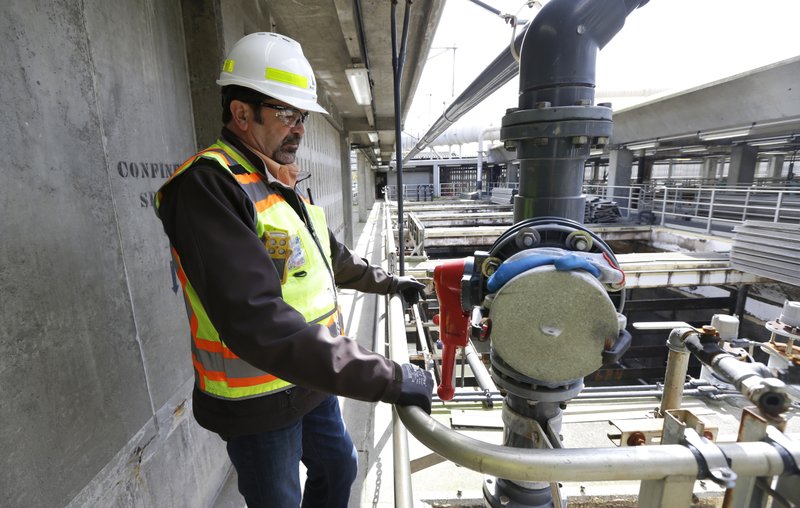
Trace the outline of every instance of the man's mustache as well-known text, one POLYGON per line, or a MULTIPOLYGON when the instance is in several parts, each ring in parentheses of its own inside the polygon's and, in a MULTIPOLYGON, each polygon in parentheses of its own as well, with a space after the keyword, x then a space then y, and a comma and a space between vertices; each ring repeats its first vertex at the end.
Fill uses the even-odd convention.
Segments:
POLYGON ((302 136, 295 134, 293 134, 288 136, 283 140, 282 145, 290 144, 294 144, 299 145, 302 138, 302 136))

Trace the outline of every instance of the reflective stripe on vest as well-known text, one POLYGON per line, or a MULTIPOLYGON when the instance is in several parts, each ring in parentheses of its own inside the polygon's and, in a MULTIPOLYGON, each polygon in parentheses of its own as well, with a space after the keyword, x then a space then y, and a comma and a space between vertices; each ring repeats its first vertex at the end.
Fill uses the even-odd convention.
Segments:
MULTIPOLYGON (((322 208, 305 203, 313 230, 322 233, 314 236, 292 207, 245 158, 221 140, 207 149, 200 152, 181 165, 156 194, 156 211, 160 205, 162 191, 176 176, 191 168, 199 158, 210 159, 229 172, 254 203, 256 231, 268 252, 283 249, 284 259, 273 259, 282 279, 281 291, 283 300, 301 313, 308 323, 325 325, 333 336, 340 333, 335 283, 330 268, 330 246, 326 221, 322 208)), ((200 390, 212 396, 228 399, 242 399, 260 396, 286 389, 292 384, 253 366, 241 359, 227 347, 208 317, 194 289, 184 273, 177 251, 171 249, 179 279, 183 288, 192 339, 192 361, 194 366, 196 383, 200 390)))

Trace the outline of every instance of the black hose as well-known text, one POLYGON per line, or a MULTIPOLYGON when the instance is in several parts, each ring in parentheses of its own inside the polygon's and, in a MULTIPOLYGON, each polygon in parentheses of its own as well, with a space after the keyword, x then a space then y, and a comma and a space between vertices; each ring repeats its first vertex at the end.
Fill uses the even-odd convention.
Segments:
POLYGON ((392 0, 391 5, 392 60, 394 75, 394 101, 395 123, 395 135, 397 178, 398 222, 398 248, 399 252, 398 269, 399 275, 403 276, 405 272, 405 253, 403 191, 402 140, 401 117, 401 84, 402 72, 405 59, 409 20, 410 14, 411 0, 406 0, 401 44, 399 54, 397 43, 396 10, 397 0, 392 0))

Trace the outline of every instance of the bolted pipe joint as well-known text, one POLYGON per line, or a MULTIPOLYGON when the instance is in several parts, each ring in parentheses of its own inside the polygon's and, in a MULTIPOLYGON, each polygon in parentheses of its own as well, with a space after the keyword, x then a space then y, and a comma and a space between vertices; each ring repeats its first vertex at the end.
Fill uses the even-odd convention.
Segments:
POLYGON ((527 32, 520 51, 520 109, 533 109, 537 103, 550 102, 553 106, 574 105, 587 100, 593 104, 597 51, 605 46, 622 27, 628 14, 646 2, 631 0, 556 0, 545 5, 536 17, 527 32))
POLYGON ((596 54, 622 27, 627 15, 645 2, 641 0, 553 0, 542 8, 527 31, 520 51, 520 89, 519 108, 508 112, 502 121, 501 137, 508 146, 515 146, 520 164, 520 192, 514 199, 514 222, 541 216, 557 216, 583 223, 585 203, 582 191, 584 165, 592 146, 611 136, 611 108, 594 104, 596 54))

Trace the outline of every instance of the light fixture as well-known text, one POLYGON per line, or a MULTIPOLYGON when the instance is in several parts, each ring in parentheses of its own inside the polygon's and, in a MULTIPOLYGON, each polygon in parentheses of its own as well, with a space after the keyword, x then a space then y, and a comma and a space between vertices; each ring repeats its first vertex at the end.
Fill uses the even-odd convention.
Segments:
POLYGON ((381 155, 379 154, 381 153, 379 148, 377 147, 373 149, 373 153, 377 156, 381 155))
POLYGON ((698 136, 701 141, 708 141, 721 140, 742 137, 749 135, 751 130, 750 127, 743 128, 723 130, 700 132, 698 136))
POLYGON ((367 134, 370 141, 370 142, 374 143, 378 141, 379 137, 377 132, 368 132, 367 134))
POLYGON ((358 105, 365 106, 370 105, 372 99, 370 89, 368 72, 366 68, 362 66, 351 68, 345 69, 346 75, 356 101, 358 105))
POLYGON ((778 138, 764 139, 752 141, 748 142, 749 145, 754 146, 768 146, 779 145, 787 143, 791 140, 787 137, 781 137, 783 138, 778 138))
POLYGON ((658 146, 658 142, 654 140, 648 141, 636 143, 626 144, 626 148, 630 150, 643 150, 655 148, 658 146))
POLYGON ((704 152, 708 150, 707 147, 699 145, 695 145, 691 146, 681 147, 680 152, 685 154, 688 153, 700 153, 704 152))

